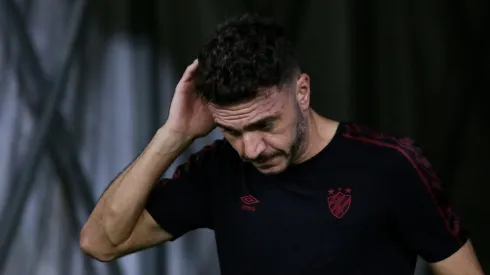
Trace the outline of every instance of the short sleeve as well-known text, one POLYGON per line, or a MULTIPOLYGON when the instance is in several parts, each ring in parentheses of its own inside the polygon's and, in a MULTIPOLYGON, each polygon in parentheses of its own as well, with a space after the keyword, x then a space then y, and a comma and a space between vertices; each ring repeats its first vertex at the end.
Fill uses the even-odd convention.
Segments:
POLYGON ((171 178, 161 179, 153 188, 147 200, 146 209, 149 213, 162 228, 173 236, 173 240, 181 236, 190 231, 201 228, 213 228, 212 209, 212 204, 208 202, 211 195, 212 197, 212 172, 217 165, 216 160, 222 141, 218 140, 211 145, 205 147, 197 153, 191 155, 188 161, 178 166, 171 178))
POLYGON ((407 242, 408 246, 429 263, 433 263, 446 259, 461 248, 466 242, 468 237, 466 232, 462 227, 461 220, 450 204, 439 178, 431 167, 430 163, 418 147, 411 143, 406 143, 399 147, 398 154, 393 163, 393 175, 391 186, 395 187, 393 199, 396 223, 402 238, 407 242))

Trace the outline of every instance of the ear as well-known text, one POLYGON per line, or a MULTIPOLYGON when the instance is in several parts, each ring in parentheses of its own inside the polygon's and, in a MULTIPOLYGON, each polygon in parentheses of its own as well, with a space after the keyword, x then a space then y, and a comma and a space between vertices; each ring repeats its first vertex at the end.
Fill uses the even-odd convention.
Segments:
POLYGON ((305 73, 302 73, 302 74, 298 76, 296 83, 296 99, 302 111, 306 111, 310 106, 310 80, 309 76, 305 73))

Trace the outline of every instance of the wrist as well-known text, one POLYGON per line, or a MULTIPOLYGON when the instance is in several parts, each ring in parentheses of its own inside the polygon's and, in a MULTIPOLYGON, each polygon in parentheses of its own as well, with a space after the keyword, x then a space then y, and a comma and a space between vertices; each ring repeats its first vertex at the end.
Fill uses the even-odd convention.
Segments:
POLYGON ((177 151, 178 155, 183 151, 194 141, 194 137, 181 133, 173 131, 171 128, 164 125, 158 129, 154 137, 153 138, 151 143, 155 143, 156 147, 158 151, 166 153, 172 151, 177 151))

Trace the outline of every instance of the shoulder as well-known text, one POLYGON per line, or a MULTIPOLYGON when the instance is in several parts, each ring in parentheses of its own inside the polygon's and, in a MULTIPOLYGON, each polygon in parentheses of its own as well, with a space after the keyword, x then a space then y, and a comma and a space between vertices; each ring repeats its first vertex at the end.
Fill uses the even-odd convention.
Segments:
POLYGON ((185 174, 189 174, 190 171, 194 172, 201 171, 205 173, 210 172, 208 171, 220 166, 220 162, 230 154, 229 150, 231 146, 223 139, 217 139, 200 148, 200 149, 191 153, 184 154, 182 157, 185 157, 185 161, 178 165, 172 177, 173 178, 178 178, 185 174))
POLYGON ((413 139, 409 137, 380 132, 364 126, 353 124, 345 124, 342 134, 345 138, 364 145, 371 148, 376 154, 378 159, 381 158, 383 162, 383 167, 392 188, 398 189, 401 196, 424 196, 428 195, 435 201, 445 201, 443 189, 443 185, 437 173, 421 149, 413 139))
POLYGON ((236 154, 234 150, 228 142, 224 139, 218 139, 204 146, 199 150, 191 154, 188 160, 188 163, 199 163, 204 166, 210 167, 214 166, 218 166, 225 161, 230 161, 236 154))
POLYGON ((230 144, 224 139, 217 139, 212 142, 204 146, 198 151, 192 154, 193 159, 194 158, 199 158, 205 156, 208 158, 216 158, 223 157, 227 155, 232 155, 234 151, 230 144))
POLYGON ((350 145, 356 148, 371 157, 380 159, 391 168, 399 172, 413 172, 424 168, 426 169, 430 168, 430 164, 415 140, 410 137, 396 134, 383 132, 363 125, 352 123, 345 123, 341 125, 340 132, 343 138, 350 141, 350 145))
POLYGON ((355 124, 345 124, 342 134, 346 139, 353 141, 351 144, 358 144, 368 155, 379 163, 381 161, 383 170, 389 180, 389 186, 397 190, 397 193, 403 196, 411 197, 418 196, 418 198, 429 195, 434 201, 445 201, 442 182, 430 162, 423 153, 422 150, 412 138, 380 132, 367 127, 355 124))
POLYGON ((226 145, 226 141, 223 139, 217 139, 207 144, 197 151, 192 154, 191 157, 192 158, 198 159, 205 156, 208 157, 212 157, 223 153, 225 149, 226 145))

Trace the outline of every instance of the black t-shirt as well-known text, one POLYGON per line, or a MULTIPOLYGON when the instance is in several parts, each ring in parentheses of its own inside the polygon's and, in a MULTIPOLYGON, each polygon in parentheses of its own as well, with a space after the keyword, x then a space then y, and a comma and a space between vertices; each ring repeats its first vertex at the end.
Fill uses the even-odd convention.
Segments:
POLYGON ((191 157, 189 161, 178 168, 173 179, 163 180, 156 185, 149 198, 146 209, 163 228, 177 238, 189 231, 200 228, 211 228, 215 233, 222 275, 287 275, 394 274, 398 275, 413 274, 417 254, 429 262, 437 262, 450 256, 466 242, 467 237, 460 224, 460 220, 447 201, 440 181, 421 151, 410 138, 398 138, 352 123, 341 123, 334 138, 326 148, 308 161, 291 167, 279 175, 263 175, 250 164, 243 163, 232 147, 225 140, 219 140, 191 157))

